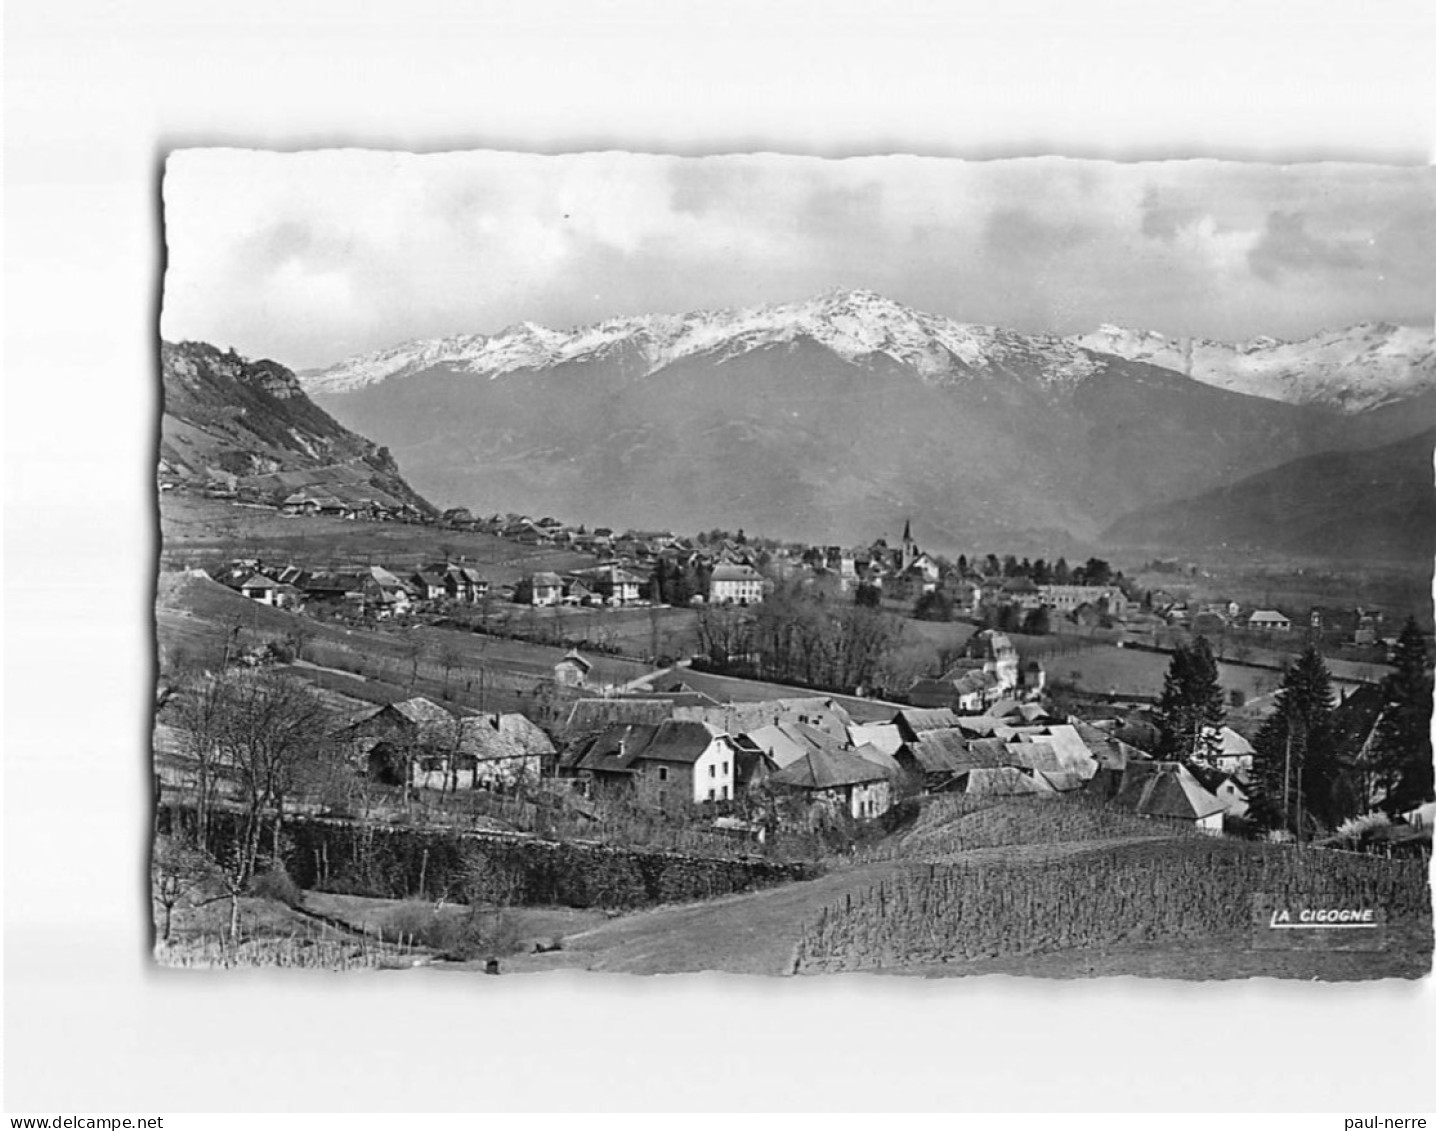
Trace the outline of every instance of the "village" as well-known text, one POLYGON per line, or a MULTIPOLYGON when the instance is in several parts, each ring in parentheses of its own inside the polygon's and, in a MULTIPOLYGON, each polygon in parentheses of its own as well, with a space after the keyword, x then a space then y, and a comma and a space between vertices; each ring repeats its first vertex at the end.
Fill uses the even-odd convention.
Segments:
POLYGON ((1148 563, 1152 573, 1178 575, 1170 585, 1138 586, 1097 558, 1078 565, 995 555, 949 558, 920 550, 907 520, 900 541, 890 546, 884 537, 862 547, 810 546, 718 530, 686 537, 669 531, 620 531, 511 512, 477 517, 464 507, 430 515, 367 484, 348 483, 343 468, 240 477, 212 470, 202 489, 161 470, 160 492, 195 493, 296 518, 324 516, 352 521, 407 523, 498 537, 518 547, 561 550, 592 557, 592 564, 564 571, 541 570, 494 589, 478 569, 464 561, 429 563, 411 570, 376 565, 319 569, 253 559, 236 561, 225 581, 251 598, 282 609, 324 604, 360 616, 383 618, 459 604, 493 610, 497 604, 549 609, 758 604, 784 581, 890 609, 914 602, 920 619, 977 618, 1005 630, 1032 633, 1107 633, 1110 640, 1151 645, 1169 644, 1173 633, 1232 639, 1238 653, 1262 644, 1295 652, 1289 641, 1311 632, 1363 659, 1387 660, 1397 638, 1382 609, 1371 607, 1248 608, 1230 597, 1188 601, 1180 577, 1197 569, 1172 560, 1148 563))
MULTIPOLYGON (((591 566, 526 574, 496 587, 474 565, 444 560, 407 570, 376 565, 326 570, 241 558, 211 570, 213 579, 261 606, 361 624, 414 618, 448 625, 456 611, 484 610, 483 622, 461 621, 479 631, 514 629, 513 609, 758 607, 779 585, 932 619, 970 619, 975 631, 946 670, 888 689, 887 719, 856 722, 835 698, 793 696, 744 704, 741 710, 684 682, 684 669, 711 659, 699 654, 621 686, 601 681, 578 645, 553 664, 552 683, 572 705, 558 734, 564 753, 520 715, 495 716, 491 728, 463 727, 441 706, 419 697, 380 712, 353 733, 398 727, 418 754, 406 766, 363 750, 364 771, 392 784, 469 789, 566 776, 588 796, 620 796, 663 807, 732 802, 768 785, 789 787, 861 820, 882 815, 899 796, 932 791, 1039 793, 1084 787, 1102 770, 1174 777, 1179 789, 1102 788, 1143 813, 1142 795, 1181 796, 1165 815, 1220 830, 1224 815, 1245 815, 1253 746, 1232 726, 1208 728, 1176 764, 1157 764, 1136 745, 1110 737, 1128 721, 1110 709, 1094 724, 1049 711, 1043 662, 1019 656, 1015 634, 1102 633, 1105 639, 1136 646, 1236 633, 1243 642, 1284 642, 1295 636, 1292 619, 1275 609, 1243 610, 1236 601, 1190 604, 1163 589, 1140 590, 1097 558, 1076 566, 989 556, 953 562, 920 550, 907 520, 897 546, 882 539, 859 549, 775 543, 718 530, 693 536, 578 526, 513 513, 477 518, 463 507, 424 517, 412 508, 348 504, 321 490, 300 488, 276 475, 269 504, 289 517, 335 514, 350 520, 416 522, 492 535, 522 547, 560 547, 593 556, 591 566), (524 732, 516 750, 504 737, 524 732)), ((1388 654, 1396 645, 1379 611, 1357 608, 1341 613, 1345 646, 1388 654)), ((1333 626, 1332 609, 1309 610, 1306 636, 1333 626)))
MULTIPOLYGON (((568 844, 573 850, 658 854, 748 870, 700 889, 742 891, 837 866, 850 854, 895 851, 915 819, 955 804, 964 815, 999 806, 1073 806, 1099 820, 1221 839, 1270 838, 1275 801, 1260 779, 1260 723, 1278 706, 1218 687, 1195 715, 1181 685, 1165 696, 1083 693, 1050 677, 1052 655, 1036 645, 1069 639, 1142 657, 1173 670, 1229 631, 1245 652, 1282 656, 1320 639, 1385 661, 1396 643, 1374 610, 1314 610, 1301 630, 1275 609, 1241 610, 1235 602, 1190 604, 1163 590, 1142 589, 1097 558, 1072 567, 991 556, 953 561, 920 550, 906 522, 901 540, 852 549, 782 544, 717 530, 691 537, 566 526, 552 519, 451 511, 431 517, 351 512, 347 522, 409 523, 497 538, 487 564, 453 559, 391 563, 315 562, 264 554, 174 571, 174 591, 191 594, 161 617, 162 682, 155 734, 157 810, 167 837, 209 845, 210 874, 228 875, 234 937, 244 937, 240 905, 273 883, 461 903, 475 882, 471 870, 444 870, 424 847, 420 861, 379 866, 355 849, 336 882, 328 838, 336 827, 473 838, 484 845, 568 844), (869 631, 874 661, 813 682, 781 678, 767 653, 805 624, 810 648, 851 653, 869 631), (921 673, 880 662, 908 624, 957 632, 921 673), (674 627, 608 641, 579 634, 577 625, 625 613, 674 627), (202 628, 214 646, 202 663, 173 642, 202 628), (528 569, 525 563, 553 548, 568 553, 566 569, 528 569), (289 737, 254 737, 273 725, 289 737)), ((1332 717, 1342 739, 1350 817, 1374 811, 1391 790, 1377 742, 1384 697, 1377 683, 1350 681, 1333 696, 1332 717)), ((1276 817, 1278 837, 1397 855, 1429 853, 1430 807, 1413 804, 1378 822, 1276 817)), ((272 510, 298 524, 317 518, 321 500, 290 494, 272 510)), ((670 887, 655 888, 576 897, 639 907, 670 887)))

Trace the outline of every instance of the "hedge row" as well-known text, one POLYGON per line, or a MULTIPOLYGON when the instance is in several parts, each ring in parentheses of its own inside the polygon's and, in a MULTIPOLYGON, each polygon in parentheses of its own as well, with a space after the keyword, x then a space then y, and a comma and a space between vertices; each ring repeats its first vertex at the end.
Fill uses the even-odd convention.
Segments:
MULTIPOLYGON (((489 901, 511 904, 625 909, 710 898, 812 877, 812 865, 714 858, 680 853, 637 850, 617 846, 468 831, 364 824, 327 818, 293 817, 285 821, 282 851, 284 867, 301 888, 386 898, 447 898, 462 902, 489 901)), ((218 844, 234 836, 241 815, 221 810, 210 814, 210 835, 218 844)), ((162 833, 193 826, 192 810, 162 805, 157 826, 162 833)), ((263 845, 271 843, 266 829, 263 845)))

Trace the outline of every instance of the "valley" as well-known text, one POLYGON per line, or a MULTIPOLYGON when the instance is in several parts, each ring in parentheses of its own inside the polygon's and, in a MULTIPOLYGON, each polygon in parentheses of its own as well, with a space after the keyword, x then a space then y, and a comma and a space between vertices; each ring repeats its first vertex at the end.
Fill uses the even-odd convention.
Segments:
MULTIPOLYGON (((782 539, 851 541, 884 529, 896 512, 922 515, 933 550, 954 553, 986 538, 1019 551, 1083 554, 1124 542, 1168 548, 1226 543, 1271 552, 1319 552, 1333 542, 1319 518, 1334 486, 1357 528, 1339 551, 1359 558, 1411 561, 1428 552, 1422 537, 1383 517, 1418 504, 1408 476, 1436 416, 1436 374, 1428 337, 1413 329, 1373 338, 1368 328, 1305 343, 1280 343, 1281 381, 1254 385, 1199 367, 1201 379, 1163 366, 1171 352, 1132 347, 1126 337, 1054 338, 957 323, 913 310, 869 292, 855 290, 784 306, 619 320, 562 332, 534 326, 401 347, 300 375, 315 401, 353 428, 390 446, 423 490, 444 504, 533 510, 645 529, 681 528, 697 512, 712 524, 782 539), (1295 391, 1304 349, 1322 369, 1322 389, 1379 379, 1381 394, 1364 397, 1295 391), (1280 492, 1236 486, 1262 474, 1285 477, 1280 492), (1316 479, 1302 471, 1304 458, 1327 470, 1316 479), (1395 444, 1400 457, 1388 461, 1377 449, 1395 444), (1392 498, 1390 483, 1406 483, 1405 494, 1392 498)), ((1257 364, 1251 351, 1232 351, 1234 373, 1257 364)))
POLYGON ((1429 550, 1429 388, 1392 376, 1383 395, 1344 397, 1330 365, 1309 397, 1283 375, 1299 342, 1231 371, 1210 343, 1183 374, 1149 338, 1059 339, 949 323, 864 292, 835 292, 803 305, 604 324, 565 334, 535 326, 406 347, 303 377, 195 343, 166 348, 159 510, 156 892, 164 895, 157 959, 173 965, 308 965, 517 973, 569 967, 626 972, 884 973, 1346 978, 1418 976, 1430 967, 1429 916, 1404 855, 1430 852, 1403 809, 1373 810, 1370 705, 1430 618, 1418 562, 1429 550), (1263 950, 1242 916, 1271 869, 1393 909, 1382 957, 1263 950), (1316 655, 1349 762, 1304 789, 1296 808, 1269 795, 1270 729, 1297 664, 1316 655), (1194 654, 1210 657, 1213 724, 1196 734, 1171 722, 1172 674, 1194 654), (1051 887, 1131 883, 1141 895, 1097 912, 1051 887), (267 733, 286 710, 302 721, 297 740, 267 733), (250 750, 292 761, 263 771, 250 750))

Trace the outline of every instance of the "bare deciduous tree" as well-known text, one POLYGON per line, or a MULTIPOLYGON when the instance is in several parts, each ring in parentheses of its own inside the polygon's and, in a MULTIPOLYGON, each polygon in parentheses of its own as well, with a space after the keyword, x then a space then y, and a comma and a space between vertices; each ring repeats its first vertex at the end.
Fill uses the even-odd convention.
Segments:
POLYGON ((270 669, 250 672, 232 672, 212 685, 214 746, 219 761, 233 779, 244 813, 236 873, 241 883, 253 875, 260 848, 262 822, 267 814, 272 817, 272 854, 277 860, 286 804, 297 794, 322 783, 338 750, 331 738, 332 723, 329 713, 306 685, 270 669))
POLYGON ((151 860, 151 890, 153 899, 163 912, 161 939, 166 943, 171 939, 174 909, 182 903, 192 902, 218 880, 218 867, 208 855, 177 837, 161 835, 155 839, 151 860))
POLYGON ((454 643, 445 643, 437 650, 437 659, 443 671, 443 694, 446 699, 451 698, 450 683, 453 672, 463 667, 465 657, 463 653, 454 643))

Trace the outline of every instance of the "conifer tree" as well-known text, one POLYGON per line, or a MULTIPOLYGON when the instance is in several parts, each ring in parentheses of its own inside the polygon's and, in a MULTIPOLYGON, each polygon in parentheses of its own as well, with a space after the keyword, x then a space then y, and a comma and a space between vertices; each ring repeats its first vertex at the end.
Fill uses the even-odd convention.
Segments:
POLYGON ((1310 646, 1286 670, 1274 713, 1264 722, 1254 741, 1252 813, 1260 823, 1306 835, 1315 827, 1331 827, 1349 814, 1341 812, 1337 786, 1341 771, 1332 724, 1332 692, 1329 672, 1318 648, 1310 646))
POLYGON ((1220 727, 1225 719, 1224 693, 1219 680, 1219 669, 1210 645, 1204 636, 1198 636, 1191 645, 1179 645, 1169 665, 1157 714, 1161 738, 1159 752, 1166 757, 1184 757, 1200 754, 1204 728, 1220 727))
POLYGON ((1396 645, 1394 672, 1383 681, 1383 712, 1377 728, 1374 753, 1378 779, 1387 792, 1386 808, 1399 812, 1431 799, 1433 794, 1433 754, 1430 732, 1432 717, 1432 675, 1424 639, 1414 618, 1408 618, 1396 645))

